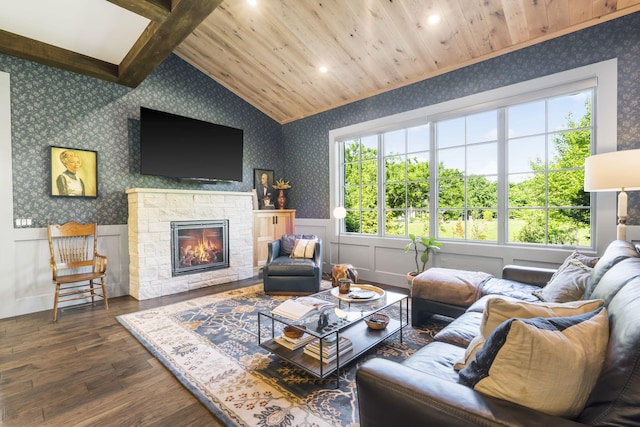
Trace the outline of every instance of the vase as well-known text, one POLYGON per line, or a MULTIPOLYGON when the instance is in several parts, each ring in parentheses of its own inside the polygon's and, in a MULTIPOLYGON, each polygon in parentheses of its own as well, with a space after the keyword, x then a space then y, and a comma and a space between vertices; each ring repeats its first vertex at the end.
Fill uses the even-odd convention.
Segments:
POLYGON ((286 202, 287 200, 284 194, 284 190, 280 188, 278 196, 276 200, 278 208, 282 210, 285 209, 286 202))

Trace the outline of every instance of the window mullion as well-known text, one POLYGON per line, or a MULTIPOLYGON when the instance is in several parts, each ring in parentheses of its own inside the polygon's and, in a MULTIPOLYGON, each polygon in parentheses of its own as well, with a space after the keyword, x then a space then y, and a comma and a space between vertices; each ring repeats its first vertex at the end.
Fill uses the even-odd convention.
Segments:
POLYGON ((508 129, 507 117, 505 108, 498 109, 497 124, 498 157, 497 161, 498 173, 498 194, 497 219, 497 240, 498 244, 505 244, 507 241, 509 211, 508 200, 508 174, 507 161, 508 157, 507 153, 508 147, 507 141, 508 129))
POLYGON ((378 173, 378 186, 379 190, 377 196, 377 205, 378 219, 377 223, 378 229, 378 236, 382 236, 385 235, 386 218, 385 214, 386 180, 385 167, 384 150, 383 133, 379 133, 377 138, 378 146, 378 157, 377 155, 378 163, 377 167, 378 173))

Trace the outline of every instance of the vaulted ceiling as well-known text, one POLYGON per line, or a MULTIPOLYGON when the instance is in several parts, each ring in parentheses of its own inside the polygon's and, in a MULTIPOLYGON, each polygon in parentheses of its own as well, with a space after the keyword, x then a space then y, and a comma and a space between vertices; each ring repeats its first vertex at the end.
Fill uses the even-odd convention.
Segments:
POLYGON ((557 37, 640 10, 640 0, 227 0, 85 0, 80 8, 75 0, 21 0, 22 9, 4 5, 0 20, 0 52, 133 87, 141 83, 169 54, 173 52, 278 122, 285 123, 557 37), (72 41, 85 41, 91 45, 86 50, 72 41), (59 26, 48 32, 41 31, 54 22, 59 26), (439 23, 431 24, 428 18, 439 15, 439 23), (122 44, 121 51, 106 52, 122 44), (68 38, 55 38, 66 32, 68 38), (113 21, 107 20, 113 11, 113 21))

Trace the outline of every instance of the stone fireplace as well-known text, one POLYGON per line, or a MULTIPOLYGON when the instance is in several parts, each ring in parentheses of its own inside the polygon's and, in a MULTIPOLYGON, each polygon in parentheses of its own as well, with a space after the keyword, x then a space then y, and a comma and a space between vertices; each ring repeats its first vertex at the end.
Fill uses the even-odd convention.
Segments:
MULTIPOLYGON (((253 277, 253 205, 251 193, 234 192, 135 188, 127 190, 129 211, 128 228, 130 267, 129 294, 139 300, 157 297, 253 277), (219 259, 213 263, 202 261, 192 262, 177 274, 173 269, 176 260, 172 248, 173 233, 181 227, 172 229, 172 225, 186 225, 191 231, 182 234, 182 241, 191 239, 191 249, 205 233, 205 239, 216 241, 206 243, 209 254, 219 259), (221 230, 226 226, 227 232, 221 230)), ((177 239, 181 236, 178 230, 177 239)))

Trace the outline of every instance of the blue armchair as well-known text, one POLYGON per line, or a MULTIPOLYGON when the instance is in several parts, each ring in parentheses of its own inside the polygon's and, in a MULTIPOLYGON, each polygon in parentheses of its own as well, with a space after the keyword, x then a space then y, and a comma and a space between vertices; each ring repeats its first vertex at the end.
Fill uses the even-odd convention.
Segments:
POLYGON ((322 275, 322 241, 314 235, 292 234, 285 234, 279 239, 268 244, 268 257, 263 272, 264 291, 268 294, 287 295, 307 295, 319 292, 322 275), (310 258, 292 258, 291 254, 297 239, 315 239, 314 251, 310 258))

